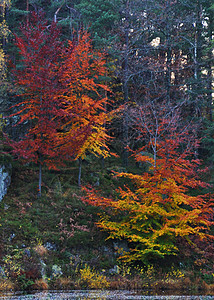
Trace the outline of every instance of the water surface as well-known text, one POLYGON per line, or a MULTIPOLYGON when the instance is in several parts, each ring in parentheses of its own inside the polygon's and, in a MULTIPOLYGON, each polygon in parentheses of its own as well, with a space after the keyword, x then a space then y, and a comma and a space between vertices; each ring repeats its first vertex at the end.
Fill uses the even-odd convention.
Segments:
POLYGON ((93 299, 102 300, 124 300, 128 299, 133 300, 141 299, 150 300, 205 300, 213 300, 214 296, 210 295, 169 295, 155 295, 149 296, 137 294, 140 292, 119 290, 115 291, 81 291, 75 290, 73 291, 49 291, 37 292, 33 294, 26 294, 26 295, 19 293, 14 293, 8 294, 10 293, 0 295, 0 299, 29 300, 34 300, 38 299, 47 300, 71 299, 76 300, 95 300, 93 299))

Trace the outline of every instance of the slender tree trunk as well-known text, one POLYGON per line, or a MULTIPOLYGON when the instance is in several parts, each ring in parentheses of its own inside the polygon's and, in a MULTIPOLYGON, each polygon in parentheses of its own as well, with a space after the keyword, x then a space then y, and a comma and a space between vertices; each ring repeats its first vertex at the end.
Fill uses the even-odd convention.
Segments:
POLYGON ((39 179, 38 192, 38 196, 40 199, 41 195, 41 191, 42 179, 42 165, 40 160, 39 165, 39 179))
MULTIPOLYGON (((129 1, 127 1, 126 10, 126 21, 125 34, 125 48, 124 67, 124 80, 123 84, 124 94, 124 103, 127 104, 129 100, 128 81, 128 65, 129 45, 129 15, 128 17, 129 11, 129 1)), ((123 162, 124 166, 128 166, 128 151, 126 147, 128 146, 128 113, 126 108, 124 115, 123 135, 123 140, 125 148, 124 147, 123 158, 123 162)))
POLYGON ((166 44, 167 50, 166 55, 167 53, 166 60, 166 79, 165 77, 166 85, 166 96, 168 101, 170 101, 171 95, 170 96, 171 88, 171 70, 172 52, 172 47, 171 34, 170 30, 172 26, 171 24, 171 20, 169 15, 170 13, 170 4, 168 0, 167 4, 167 8, 166 27, 166 44))
POLYGON ((29 23, 29 0, 27 0, 26 4, 27 18, 27 26, 29 23))
POLYGON ((78 180, 78 186, 81 186, 81 179, 82 165, 82 158, 80 158, 78 159, 79 163, 79 167, 78 180))
POLYGON ((213 34, 212 27, 213 29, 213 19, 211 15, 209 18, 209 27, 208 31, 209 35, 209 41, 208 60, 208 78, 207 83, 208 81, 207 88, 207 116, 210 122, 211 121, 212 123, 213 119, 213 105, 212 88, 213 83, 212 78, 213 80, 212 75, 213 69, 212 71, 213 63, 212 65, 213 57, 213 50, 211 46, 212 42, 213 34))
POLYGON ((64 4, 65 2, 64 0, 63 3, 61 5, 56 11, 54 15, 54 21, 56 24, 57 20, 57 15, 60 10, 64 4))
POLYGON ((201 87, 201 76, 200 71, 201 73, 201 68, 200 64, 202 56, 201 48, 202 40, 202 27, 203 27, 202 23, 201 14, 201 10, 200 3, 198 3, 197 10, 197 17, 195 25, 195 36, 194 55, 194 76, 196 83, 196 89, 195 94, 198 95, 200 94, 199 91, 201 87))
MULTIPOLYGON (((103 155, 102 154, 101 161, 101 168, 104 169, 104 161, 105 159, 103 155)), ((105 112, 107 112, 107 104, 105 100, 105 102, 104 106, 105 112)), ((107 99, 107 95, 108 97, 107 92, 105 89, 104 94, 106 99, 107 99)), ((105 121, 103 125, 105 129, 106 131, 106 123, 105 121)), ((108 85, 106 80, 105 83, 106 87, 108 85)), ((105 75, 107 79, 107 70, 106 72, 106 75, 105 75)), ((106 62, 107 64, 107 61, 106 62)))

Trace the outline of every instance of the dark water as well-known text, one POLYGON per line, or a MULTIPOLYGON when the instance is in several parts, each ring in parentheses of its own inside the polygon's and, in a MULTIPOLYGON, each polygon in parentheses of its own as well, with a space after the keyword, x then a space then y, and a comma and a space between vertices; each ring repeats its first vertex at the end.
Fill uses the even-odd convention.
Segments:
POLYGON ((87 300, 91 300, 95 299, 100 300, 122 300, 131 299, 135 300, 139 299, 152 300, 181 300, 179 299, 188 300, 213 300, 214 296, 210 295, 198 295, 194 296, 188 295, 189 296, 181 295, 155 295, 149 296, 141 295, 136 292, 132 291, 101 291, 78 291, 47 291, 39 292, 32 294, 11 293, 4 294, 0 294, 0 299, 29 300, 44 299, 42 300, 51 299, 49 300, 65 299, 63 300, 69 299, 80 300, 78 299, 87 300))

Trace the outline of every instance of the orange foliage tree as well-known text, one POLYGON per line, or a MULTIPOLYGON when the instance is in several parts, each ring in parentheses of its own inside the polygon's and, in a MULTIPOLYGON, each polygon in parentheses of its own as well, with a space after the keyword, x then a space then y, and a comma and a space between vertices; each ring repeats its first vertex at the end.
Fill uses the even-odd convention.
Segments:
POLYGON ((104 230, 109 232, 109 239, 126 239, 129 243, 130 251, 124 252, 121 258, 127 261, 142 261, 147 264, 151 259, 168 255, 176 255, 179 251, 176 240, 181 237, 190 241, 192 236, 197 236, 203 239, 210 237, 209 230, 213 213, 213 198, 210 194, 191 195, 192 189, 203 188, 207 186, 198 178, 199 160, 194 157, 194 150, 198 143, 191 131, 190 126, 182 126, 180 120, 178 109, 150 104, 146 106, 139 106, 131 112, 133 124, 138 134, 138 141, 141 145, 138 150, 132 153, 142 169, 140 174, 125 173, 125 172, 114 174, 118 178, 123 177, 131 180, 131 184, 117 189, 115 198, 101 197, 94 189, 85 188, 86 196, 83 200, 87 203, 105 208, 106 212, 101 217, 97 225, 104 230))
POLYGON ((109 155, 106 143, 108 137, 104 126, 108 118, 106 111, 107 99, 106 94, 107 86, 100 83, 100 77, 106 74, 104 55, 92 48, 92 43, 87 32, 82 32, 76 40, 70 41, 65 45, 60 40, 60 32, 54 21, 49 27, 43 13, 32 13, 29 22, 21 27, 21 34, 16 37, 16 44, 20 51, 21 69, 18 63, 14 70, 14 80, 19 90, 18 96, 22 101, 15 106, 17 111, 11 117, 20 117, 19 124, 26 124, 26 129, 18 141, 9 141, 15 154, 26 161, 32 161, 40 165, 39 194, 41 196, 41 169, 43 164, 51 168, 55 168, 60 165, 66 160, 74 160, 85 155, 87 150, 95 154, 109 155))
POLYGON ((92 48, 92 42, 87 32, 80 32, 77 41, 68 41, 68 45, 64 50, 62 54, 62 62, 60 70, 60 76, 61 90, 57 96, 63 104, 63 112, 61 132, 58 135, 58 142, 65 157, 68 153, 72 153, 76 158, 85 156, 87 151, 97 155, 107 156, 109 152, 106 143, 108 136, 106 132, 104 124, 110 119, 110 114, 106 113, 107 98, 106 93, 110 89, 104 84, 102 84, 100 78, 106 76, 106 62, 103 53, 97 51, 92 48))

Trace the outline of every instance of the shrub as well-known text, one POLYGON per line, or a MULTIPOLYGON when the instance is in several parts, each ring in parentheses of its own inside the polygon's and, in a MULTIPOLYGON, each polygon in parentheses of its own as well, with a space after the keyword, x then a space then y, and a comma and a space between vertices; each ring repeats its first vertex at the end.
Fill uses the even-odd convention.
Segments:
POLYGON ((0 282, 0 291, 11 291, 15 289, 14 284, 8 279, 1 279, 0 282))
POLYGON ((106 276, 100 274, 96 271, 86 264, 84 267, 85 268, 80 269, 80 276, 79 283, 82 288, 99 289, 105 289, 109 287, 109 283, 107 280, 106 276))
POLYGON ((31 287, 33 288, 31 289, 38 290, 46 290, 48 289, 48 285, 46 281, 43 279, 37 279, 31 287))
POLYGON ((73 280, 71 278, 67 277, 60 277, 62 278, 57 278, 54 283, 53 288, 55 289, 66 290, 70 290, 75 288, 75 284, 73 280))

